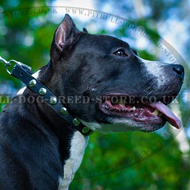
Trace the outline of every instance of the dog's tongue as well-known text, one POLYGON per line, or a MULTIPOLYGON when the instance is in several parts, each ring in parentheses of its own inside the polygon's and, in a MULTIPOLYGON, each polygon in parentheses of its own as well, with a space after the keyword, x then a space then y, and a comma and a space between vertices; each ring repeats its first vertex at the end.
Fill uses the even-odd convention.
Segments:
POLYGON ((164 115, 166 119, 170 124, 174 126, 178 129, 181 128, 182 125, 180 119, 174 115, 174 114, 171 110, 171 109, 161 102, 158 102, 150 104, 150 106, 156 109, 164 115))

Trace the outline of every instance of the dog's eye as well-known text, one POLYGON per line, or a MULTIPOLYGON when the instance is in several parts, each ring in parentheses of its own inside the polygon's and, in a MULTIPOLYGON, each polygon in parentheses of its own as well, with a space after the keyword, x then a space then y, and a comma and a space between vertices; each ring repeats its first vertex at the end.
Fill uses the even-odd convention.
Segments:
POLYGON ((127 56, 125 52, 123 52, 125 51, 121 49, 119 50, 118 50, 112 54, 123 57, 127 56))

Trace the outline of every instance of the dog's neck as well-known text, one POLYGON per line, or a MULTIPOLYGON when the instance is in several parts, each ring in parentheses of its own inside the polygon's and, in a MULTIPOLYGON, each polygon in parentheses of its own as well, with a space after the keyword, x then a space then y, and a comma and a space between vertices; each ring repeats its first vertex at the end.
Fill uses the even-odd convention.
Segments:
POLYGON ((51 109, 47 104, 41 104, 37 103, 37 104, 30 105, 30 109, 33 110, 31 114, 33 114, 37 113, 37 115, 35 115, 36 120, 36 124, 35 128, 38 128, 40 122, 40 126, 39 131, 42 126, 49 131, 54 135, 54 133, 57 138, 58 142, 55 143, 55 145, 58 145, 58 149, 60 154, 60 158, 63 165, 63 174, 62 176, 58 176, 59 184, 59 190, 67 190, 74 177, 75 173, 78 169, 82 161, 83 155, 88 142, 88 137, 83 135, 79 132, 68 127, 66 123, 59 117, 57 113, 52 110, 51 109))
POLYGON ((44 107, 44 104, 42 110, 45 115, 46 119, 44 120, 48 123, 47 125, 52 128, 55 133, 59 140, 59 148, 60 154, 63 160, 63 167, 64 175, 59 177, 59 190, 63 190, 68 189, 69 184, 70 184, 74 177, 75 173, 78 169, 82 161, 83 155, 88 142, 88 137, 84 136, 84 135, 77 131, 73 131, 73 129, 68 128, 68 127, 63 121, 59 120, 59 119, 54 111, 47 113, 48 108, 44 107))
MULTIPOLYGON (((37 113, 36 118, 36 127, 38 127, 38 120, 40 123, 40 125, 42 125, 53 133, 57 137, 58 141, 58 147, 60 154, 61 161, 63 164, 63 174, 62 176, 58 176, 59 184, 59 190, 64 190, 68 189, 69 185, 73 179, 75 173, 78 169, 82 161, 83 155, 88 142, 88 138, 77 131, 68 127, 66 122, 52 109, 45 103, 41 103, 37 102, 36 103, 28 105, 33 114, 37 113)), ((37 97, 34 93, 27 89, 26 89, 21 91, 21 92, 27 96, 32 96, 37 97)), ((40 73, 39 71, 33 76, 38 79, 40 73)))

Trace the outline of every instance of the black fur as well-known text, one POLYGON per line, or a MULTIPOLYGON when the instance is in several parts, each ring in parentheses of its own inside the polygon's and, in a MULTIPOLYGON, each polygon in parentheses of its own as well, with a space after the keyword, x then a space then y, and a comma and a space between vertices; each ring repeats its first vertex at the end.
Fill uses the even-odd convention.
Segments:
MULTIPOLYGON (((127 43, 113 37, 100 35, 94 35, 88 34, 86 28, 82 33, 77 29, 70 17, 67 15, 56 31, 52 43, 50 55, 51 59, 47 66, 43 67, 38 79, 58 96, 63 96, 67 98, 70 96, 87 96, 92 100, 89 104, 71 103, 64 103, 71 114, 89 122, 109 123, 106 116, 97 109, 97 102, 92 99, 113 92, 117 92, 131 94, 137 97, 155 95, 158 99, 164 96, 173 95, 177 95, 180 89, 183 79, 176 75, 172 69, 174 65, 161 63, 163 74, 168 80, 165 86, 160 86, 158 90, 156 86, 151 84, 155 83, 155 77, 146 73, 144 64, 136 55, 127 43), (118 56, 116 52, 120 49, 125 52, 125 56, 118 56), (145 94, 144 89, 150 86, 149 94, 145 94)), ((19 96, 16 96, 9 105, 5 107, 0 117, 0 190, 57 190, 59 183, 59 177, 63 176, 63 166, 70 153, 70 140, 75 132, 67 126, 65 124, 49 106, 44 103, 19 103, 19 96)), ((28 88, 23 94, 26 98, 30 96, 37 97, 28 88)))

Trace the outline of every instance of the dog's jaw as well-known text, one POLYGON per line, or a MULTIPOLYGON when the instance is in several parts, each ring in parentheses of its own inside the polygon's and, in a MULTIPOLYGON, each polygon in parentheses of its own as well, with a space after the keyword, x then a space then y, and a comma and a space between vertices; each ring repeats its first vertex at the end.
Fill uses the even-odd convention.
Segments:
POLYGON ((146 125, 144 124, 137 123, 134 121, 123 118, 117 118, 119 119, 114 118, 110 118, 108 119, 110 123, 110 124, 99 123, 95 122, 88 122, 81 120, 82 123, 92 130, 97 131, 104 134, 119 132, 135 131, 150 132, 157 130, 162 127, 164 126, 162 125, 149 126, 151 125, 144 126, 146 125))

